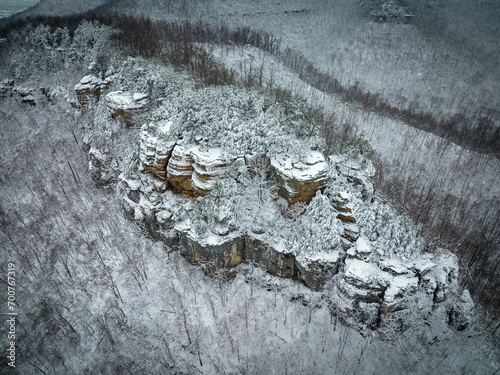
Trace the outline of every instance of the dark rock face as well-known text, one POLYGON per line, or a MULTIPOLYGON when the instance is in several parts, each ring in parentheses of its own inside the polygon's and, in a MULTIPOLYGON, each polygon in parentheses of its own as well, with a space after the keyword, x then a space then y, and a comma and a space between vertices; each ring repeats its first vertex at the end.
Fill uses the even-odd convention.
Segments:
POLYGON ((231 238, 222 243, 202 245, 194 240, 185 232, 179 231, 179 246, 181 254, 187 258, 191 262, 197 264, 201 264, 208 275, 219 275, 226 279, 233 277, 235 273, 230 269, 242 263, 244 258, 245 242, 243 237, 231 238))
POLYGON ((292 278, 297 278, 299 274, 295 262, 295 256, 290 253, 286 253, 278 251, 268 244, 259 239, 255 238, 251 236, 247 236, 246 239, 247 246, 246 247, 246 261, 262 265, 270 273, 281 277, 292 278))
POLYGON ((322 290, 327 282, 333 279, 333 277, 337 274, 339 269, 339 265, 338 261, 334 262, 332 261, 328 262, 323 260, 305 261, 303 264, 300 260, 296 260, 296 265, 300 278, 309 288, 317 291, 322 290))
POLYGON ((244 262, 251 263, 264 267, 267 272, 280 277, 297 279, 302 281, 313 290, 322 290, 326 282, 332 278, 338 271, 338 258, 333 261, 309 261, 303 257, 299 262, 294 254, 279 251, 269 244, 253 236, 237 236, 233 238, 226 238, 215 244, 201 244, 185 232, 179 231, 179 247, 182 255, 186 257, 190 262, 203 265, 206 273, 213 276, 221 276, 227 279, 233 277, 235 272, 230 269, 244 262))

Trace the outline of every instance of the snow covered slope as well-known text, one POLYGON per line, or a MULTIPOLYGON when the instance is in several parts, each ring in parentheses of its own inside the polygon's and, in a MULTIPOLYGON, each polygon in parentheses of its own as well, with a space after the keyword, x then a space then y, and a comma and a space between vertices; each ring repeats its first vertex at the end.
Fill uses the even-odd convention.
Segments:
MULTIPOLYGON (((110 53, 106 29, 84 22, 71 41, 65 32, 41 28, 16 36, 24 42, 13 50, 4 50, 1 69, 9 79, 0 85, 0 173, 0 264, 15 262, 18 273, 19 326, 18 372, 24 374, 46 374, 91 373, 138 375, 156 373, 327 373, 382 374, 461 373, 494 373, 498 367, 498 347, 479 326, 464 327, 457 317, 469 312, 470 298, 466 292, 459 298, 463 311, 457 310, 434 321, 410 313, 403 320, 413 327, 402 333, 389 329, 385 340, 369 331, 367 336, 338 323, 339 314, 360 309, 347 303, 340 309, 332 308, 328 293, 312 291, 300 283, 267 274, 257 267, 240 264, 235 279, 225 282, 206 277, 200 268, 188 264, 167 244, 150 238, 124 217, 114 193, 93 185, 86 152, 92 152, 91 162, 102 161, 114 173, 140 160, 140 130, 111 119, 104 98, 82 115, 73 89, 99 53, 104 50, 112 57, 110 75, 116 74, 111 92, 126 87, 132 92, 147 92, 149 79, 166 79, 169 85, 152 85, 152 97, 180 99, 176 94, 201 87, 183 73, 140 60, 127 60, 110 53), (450 319, 463 332, 449 328, 450 319), (95 148, 87 149, 84 143, 91 143, 95 148)), ((390 210, 378 209, 373 221, 367 217, 366 225, 377 223, 380 234, 359 243, 349 254, 343 293, 371 299, 385 282, 384 272, 396 281, 384 294, 384 310, 390 312, 403 290, 412 290, 416 282, 403 265, 382 261, 380 269, 365 265, 367 259, 401 241, 400 237, 391 237, 392 242, 383 241, 391 232, 400 235, 406 221, 387 221, 390 210), (375 288, 363 288, 368 280, 375 288)), ((299 248, 312 237, 317 240, 312 249, 327 247, 331 238, 307 229, 328 211, 323 194, 312 211, 299 218, 291 211, 288 220, 302 220, 301 229, 288 239, 299 248)), ((432 259, 413 265, 438 301, 448 292, 441 287, 449 275, 432 268, 432 259)), ((342 191, 349 180, 360 181, 359 170, 350 170, 348 163, 340 162, 335 189, 342 191)), ((167 224, 183 198, 166 191, 171 205, 155 216, 167 224)), ((205 201, 191 209, 214 213, 224 218, 217 201, 205 201)), ((158 199, 157 180, 142 173, 146 180, 150 199, 158 199)), ((335 262, 339 254, 322 252, 310 260, 335 262)), ((147 214, 148 202, 132 191, 127 198, 141 203, 147 214)), ((258 175, 249 193, 266 192, 258 175)), ((193 106, 191 119, 206 119, 199 107, 193 106)), ((245 206, 258 220, 259 206, 251 203, 245 206)), ((420 307, 418 298, 405 301, 410 307, 420 307)), ((6 335, 1 335, 1 346, 7 348, 6 335)), ((168 124, 160 123, 161 130, 171 130, 168 124)), ((148 219, 137 210, 137 220, 148 219)), ((193 131, 192 141, 200 140, 193 131)), ((262 202, 270 197, 261 194, 262 202)))

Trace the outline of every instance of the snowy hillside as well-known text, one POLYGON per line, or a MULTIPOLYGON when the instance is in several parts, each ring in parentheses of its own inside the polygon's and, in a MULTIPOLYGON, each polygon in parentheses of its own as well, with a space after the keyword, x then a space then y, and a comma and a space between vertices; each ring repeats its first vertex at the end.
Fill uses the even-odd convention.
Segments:
POLYGON ((425 3, 414 1, 405 1, 403 13, 412 15, 408 22, 391 22, 392 17, 382 20, 372 15, 401 7, 398 1, 378 1, 374 2, 346 0, 334 2, 322 1, 313 3, 303 0, 285 1, 214 1, 206 2, 194 0, 160 2, 151 0, 129 1, 125 0, 72 2, 57 0, 45 0, 25 14, 65 14, 87 10, 98 7, 99 11, 120 12, 165 20, 189 19, 194 21, 203 20, 217 25, 222 22, 231 26, 247 26, 268 31, 282 40, 282 44, 298 50, 318 68, 345 84, 359 83, 360 87, 384 97, 393 106, 430 112, 441 118, 458 113, 491 118, 496 122, 493 130, 498 129, 500 90, 498 85, 500 74, 498 66, 500 36, 498 27, 499 9, 494 2, 459 1, 429 1, 425 3))
MULTIPOLYGON (((156 24, 147 20, 104 16, 97 21, 47 18, 8 31, 0 45, 0 118, 3 125, 0 140, 0 208, 1 264, 15 264, 18 319, 15 360, 1 359, 2 373, 37 374, 97 373, 108 374, 322 373, 345 374, 495 373, 500 367, 495 317, 487 316, 483 307, 495 306, 497 223, 498 166, 493 155, 479 153, 349 100, 317 89, 282 61, 275 39, 264 33, 220 28, 215 34, 208 26, 156 24), (470 281, 482 269, 486 276, 470 281)), ((289 27, 291 17, 302 22, 330 4, 307 5, 303 2, 230 2, 152 2, 148 10, 167 17, 221 17, 232 12, 235 20, 277 20, 273 27, 289 27)), ((374 28, 407 27, 406 21, 377 24, 361 3, 344 9, 374 28)), ((139 13, 139 2, 113 1, 100 9, 139 13)), ((101 3, 80 3, 79 9, 92 9, 101 3)), ((50 14, 54 1, 39 4, 50 14)), ((62 11, 72 13, 75 5, 68 3, 62 11)), ((388 84, 389 93, 397 89, 399 82, 388 84)), ((8 348, 7 335, 1 335, 1 345, 8 348)), ((281 29, 282 44, 290 30, 281 29)), ((405 17, 411 9, 395 9, 405 17)))

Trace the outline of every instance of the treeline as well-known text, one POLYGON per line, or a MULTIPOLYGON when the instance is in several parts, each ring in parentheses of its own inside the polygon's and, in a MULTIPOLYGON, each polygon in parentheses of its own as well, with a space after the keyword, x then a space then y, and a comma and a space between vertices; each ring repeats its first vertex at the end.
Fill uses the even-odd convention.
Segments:
POLYGON ((210 84, 235 84, 235 73, 215 62, 213 58, 200 44, 205 43, 243 46, 248 45, 264 50, 279 58, 283 64, 298 74, 301 79, 317 89, 326 93, 339 95, 347 102, 355 103, 370 111, 374 111, 392 118, 398 119, 413 127, 435 134, 463 147, 480 153, 493 153, 500 156, 500 127, 495 127, 493 118, 499 114, 496 110, 477 110, 476 113, 456 114, 446 118, 437 118, 430 113, 410 108, 403 109, 391 105, 380 94, 361 89, 358 82, 352 85, 343 85, 335 78, 319 70, 299 52, 288 47, 283 50, 279 39, 264 31, 253 30, 247 27, 231 29, 224 25, 214 26, 204 23, 153 21, 149 19, 118 14, 108 14, 86 13, 88 14, 62 17, 34 17, 27 20, 18 20, 0 29, 0 37, 5 37, 9 31, 30 23, 34 26, 41 24, 57 27, 68 27, 71 35, 83 19, 113 26, 121 31, 116 38, 122 41, 131 55, 139 55, 146 58, 159 57, 163 60, 167 60, 175 66, 187 66, 197 75, 210 84))
POLYGON ((379 93, 372 93, 361 88, 358 82, 350 86, 342 85, 339 81, 328 74, 320 71, 299 52, 287 47, 279 56, 283 64, 299 75, 301 79, 320 91, 330 94, 340 95, 346 102, 357 103, 367 110, 376 112, 402 121, 408 125, 437 135, 470 150, 483 153, 493 153, 500 157, 500 127, 494 127, 493 116, 498 116, 498 110, 478 110, 472 114, 455 114, 447 118, 436 118, 431 113, 410 109, 403 109, 390 105, 379 93))

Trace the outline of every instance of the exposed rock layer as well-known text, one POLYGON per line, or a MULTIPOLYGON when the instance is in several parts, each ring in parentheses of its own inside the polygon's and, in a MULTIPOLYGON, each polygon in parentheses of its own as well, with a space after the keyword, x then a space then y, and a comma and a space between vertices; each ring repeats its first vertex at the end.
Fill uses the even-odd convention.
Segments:
POLYGON ((133 93, 126 91, 115 91, 107 94, 106 97, 107 106, 113 118, 126 124, 131 125, 140 125, 148 105, 149 101, 148 95, 143 93, 133 93))
POLYGON ((327 179, 326 170, 326 163, 323 156, 320 152, 314 151, 301 160, 297 160, 287 157, 279 156, 272 159, 271 163, 279 188, 279 194, 291 204, 299 202, 304 202, 309 203, 315 195, 317 191, 321 191, 325 188, 327 179))
POLYGON ((83 111, 87 110, 89 106, 96 102, 100 99, 102 89, 108 86, 110 82, 107 80, 103 80, 94 75, 88 75, 83 77, 77 85, 75 85, 74 89, 76 93, 77 99, 83 111))

